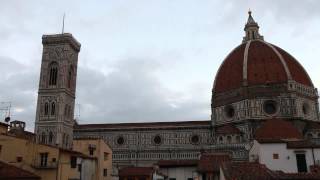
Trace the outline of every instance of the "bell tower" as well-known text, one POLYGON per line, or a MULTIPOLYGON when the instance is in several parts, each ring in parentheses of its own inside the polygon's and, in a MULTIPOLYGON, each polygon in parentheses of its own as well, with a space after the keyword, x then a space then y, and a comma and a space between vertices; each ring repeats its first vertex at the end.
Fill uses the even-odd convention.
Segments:
POLYGON ((54 145, 59 147, 68 149, 72 148, 74 117, 75 95, 77 71, 78 55, 81 45, 70 33, 62 33, 64 34, 48 35, 43 35, 42 39, 43 49, 38 95, 35 126, 36 141, 39 143, 54 145))

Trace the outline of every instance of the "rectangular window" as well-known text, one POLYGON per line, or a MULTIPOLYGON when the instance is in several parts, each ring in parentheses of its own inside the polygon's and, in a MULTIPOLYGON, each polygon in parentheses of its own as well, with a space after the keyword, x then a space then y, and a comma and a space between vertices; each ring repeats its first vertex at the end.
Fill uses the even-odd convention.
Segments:
POLYGON ((0 154, 1 156, 2 146, 2 145, 0 145, 0 154))
POLYGON ((307 167, 305 154, 296 154, 297 166, 298 172, 307 172, 307 167))
POLYGON ((23 158, 24 157, 19 156, 15 159, 17 159, 17 162, 22 162, 23 158))
POLYGON ((273 159, 279 159, 279 154, 275 153, 273 155, 273 159))
POLYGON ((48 157, 48 153, 40 153, 40 166, 45 167, 47 166, 48 157))
POLYGON ((76 168, 77 166, 77 157, 73 156, 71 156, 70 159, 70 164, 71 168, 76 168))
POLYGON ((103 169, 103 176, 107 176, 108 171, 106 170, 108 169, 103 169))
POLYGON ((105 161, 108 160, 108 154, 110 153, 104 152, 104 159, 105 161))
POLYGON ((186 180, 193 180, 193 178, 189 178, 186 180))
POLYGON ((89 154, 92 155, 93 155, 94 151, 94 149, 93 148, 89 148, 89 154))
POLYGON ((176 180, 176 178, 169 178, 169 180, 176 180))

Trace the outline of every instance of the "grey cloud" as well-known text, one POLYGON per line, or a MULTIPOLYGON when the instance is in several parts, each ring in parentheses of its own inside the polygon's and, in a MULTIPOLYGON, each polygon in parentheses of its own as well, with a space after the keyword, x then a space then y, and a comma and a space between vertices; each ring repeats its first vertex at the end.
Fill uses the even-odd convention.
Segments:
POLYGON ((95 123, 122 122, 133 122, 183 120, 189 120, 208 119, 209 104, 205 98, 182 100, 185 93, 171 91, 163 86, 155 75, 158 69, 158 65, 153 61, 133 58, 120 61, 115 66, 113 71, 106 75, 91 69, 80 68, 79 72, 77 92, 77 101, 80 105, 81 112, 80 123, 95 123))
MULTIPOLYGON (((34 125, 34 120, 36 96, 37 78, 38 71, 34 71, 29 67, 17 62, 13 59, 4 57, 0 57, 0 65, 1 63, 0 69, 1 75, 0 88, 1 86, 0 95, 0 102, 12 102, 12 109, 11 113, 13 119, 17 119, 22 120, 27 122, 27 129, 33 129, 34 125)), ((3 112, 1 112, 1 121, 3 120, 4 116, 3 112)))
MULTIPOLYGON (((196 85, 197 91, 194 87, 184 90, 187 92, 176 92, 165 87, 159 80, 155 74, 161 69, 159 64, 155 61, 145 59, 133 58, 122 60, 112 65, 112 71, 106 74, 94 69, 80 66, 78 71, 77 101, 80 105, 81 109, 80 123, 106 123, 129 122, 165 121, 178 120, 196 120, 209 118, 209 100, 205 97, 197 94, 204 94, 205 89, 200 89, 201 85, 196 85)), ((0 101, 11 101, 13 106, 12 118, 26 121, 28 130, 32 130, 34 126, 35 112, 39 74, 37 67, 29 67, 9 58, 4 57, 0 57, 0 72, 2 72, 2 79, 0 82, 0 101)))

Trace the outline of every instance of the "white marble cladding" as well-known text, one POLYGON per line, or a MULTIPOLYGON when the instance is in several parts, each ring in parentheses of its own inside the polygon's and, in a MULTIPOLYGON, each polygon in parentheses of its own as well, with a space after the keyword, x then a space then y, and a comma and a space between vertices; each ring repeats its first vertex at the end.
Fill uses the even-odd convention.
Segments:
POLYGON ((193 147, 195 146, 200 147, 203 145, 209 145, 214 143, 214 137, 212 137, 212 132, 209 128, 203 129, 189 129, 179 130, 175 129, 169 130, 170 129, 160 130, 141 130, 133 131, 131 130, 115 131, 95 132, 79 132, 75 131, 75 138, 80 137, 102 137, 106 140, 113 150, 129 149, 138 147, 146 149, 166 149, 171 148, 173 149, 178 147, 176 146, 183 147, 193 147), (161 143, 157 144, 153 141, 155 136, 161 136, 161 143), (192 136, 199 136, 199 142, 195 143, 191 141, 192 136), (123 137, 125 143, 121 144, 117 142, 119 137, 123 137))
POLYGON ((291 91, 295 91, 301 94, 313 97, 317 97, 318 95, 317 89, 312 87, 306 86, 295 81, 289 81, 288 84, 288 90, 291 91))
POLYGON ((306 120, 319 121, 317 114, 318 113, 316 102, 312 100, 294 95, 286 94, 277 97, 271 98, 264 98, 248 99, 233 103, 229 105, 222 106, 214 108, 213 124, 219 125, 224 123, 231 122, 240 121, 248 119, 264 119, 273 117, 294 118, 301 118, 306 120), (275 114, 269 114, 265 112, 264 107, 264 102, 268 100, 272 100, 277 103, 276 110, 275 114), (234 109, 234 116, 231 117, 226 114, 225 107, 231 105, 234 109), (303 109, 305 105, 305 112, 303 109))

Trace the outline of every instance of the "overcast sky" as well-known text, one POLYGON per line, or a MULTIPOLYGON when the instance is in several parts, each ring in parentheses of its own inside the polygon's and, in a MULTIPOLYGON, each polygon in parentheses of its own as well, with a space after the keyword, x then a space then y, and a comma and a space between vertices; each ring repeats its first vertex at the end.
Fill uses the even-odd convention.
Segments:
POLYGON ((85 0, 63 1, 43 0, 39 1, 23 0, 0 0, 0 102, 12 101, 12 118, 26 121, 29 130, 33 130, 42 52, 41 35, 61 33, 63 12, 66 12, 65 32, 70 32, 82 45, 79 59, 76 102, 77 106, 76 114, 79 123, 104 123, 127 122, 206 120, 210 119, 211 90, 216 71, 227 54, 235 47, 240 44, 244 34, 243 30, 249 7, 253 12, 253 16, 260 26, 260 33, 265 36, 265 40, 281 47, 298 59, 303 65, 311 77, 315 86, 320 88, 320 1, 314 0, 281 0, 250 1, 200 0, 113 0, 89 1, 85 0))

